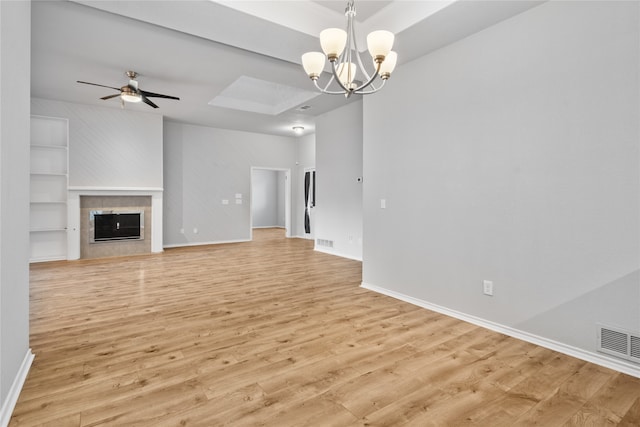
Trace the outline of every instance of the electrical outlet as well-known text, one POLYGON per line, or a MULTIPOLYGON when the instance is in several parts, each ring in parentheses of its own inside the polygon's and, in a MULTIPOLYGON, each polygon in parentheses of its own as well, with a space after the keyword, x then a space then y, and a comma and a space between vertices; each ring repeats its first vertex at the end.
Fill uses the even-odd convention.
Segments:
POLYGON ((493 282, 488 280, 483 280, 483 292, 484 294, 489 296, 493 296, 493 282))

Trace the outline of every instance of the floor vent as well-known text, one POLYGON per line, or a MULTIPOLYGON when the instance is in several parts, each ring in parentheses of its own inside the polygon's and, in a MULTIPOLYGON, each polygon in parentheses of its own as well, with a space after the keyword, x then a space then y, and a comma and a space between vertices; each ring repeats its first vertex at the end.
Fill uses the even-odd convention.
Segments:
POLYGON ((322 239, 317 239, 316 241, 316 245, 330 248, 333 248, 334 244, 334 241, 330 240, 322 239))
POLYGON ((598 351, 626 359, 640 364, 640 334, 634 334, 630 332, 602 325, 598 325, 598 351))

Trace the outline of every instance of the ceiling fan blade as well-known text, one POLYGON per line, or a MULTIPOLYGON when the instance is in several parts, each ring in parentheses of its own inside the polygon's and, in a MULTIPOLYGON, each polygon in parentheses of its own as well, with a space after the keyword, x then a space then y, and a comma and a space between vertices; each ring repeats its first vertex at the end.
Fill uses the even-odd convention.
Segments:
POLYGON ((172 96, 154 93, 142 90, 138 91, 143 95, 147 97, 155 97, 169 99, 179 100, 180 98, 172 96))
POLYGON ((111 95, 100 98, 100 99, 105 100, 106 100, 116 97, 120 96, 120 94, 113 94, 115 95, 111 95))
POLYGON ((119 91, 122 89, 114 87, 98 84, 82 81, 77 81, 77 83, 85 84, 102 87, 113 89, 119 91))
POLYGON ((147 96, 141 95, 142 97, 143 102, 144 102, 154 108, 158 108, 158 106, 146 97, 147 96))

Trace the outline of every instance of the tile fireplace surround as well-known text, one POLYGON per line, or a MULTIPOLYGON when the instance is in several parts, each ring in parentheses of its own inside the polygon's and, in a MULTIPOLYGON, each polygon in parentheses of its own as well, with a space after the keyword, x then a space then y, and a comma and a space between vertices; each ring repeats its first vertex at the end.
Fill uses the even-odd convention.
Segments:
POLYGON ((68 206, 67 259, 71 260, 85 258, 93 258, 163 252, 162 226, 163 194, 162 188, 128 188, 120 187, 116 188, 94 187, 70 187, 68 193, 68 206), (144 211, 144 240, 124 240, 94 243, 89 244, 89 214, 90 210, 111 210, 144 211))
POLYGON ((82 259, 151 253, 151 220, 152 209, 150 196, 80 196, 80 258, 82 259), (144 212, 145 225, 144 230, 144 240, 118 240, 102 242, 90 243, 89 214, 94 210, 137 211, 144 212))

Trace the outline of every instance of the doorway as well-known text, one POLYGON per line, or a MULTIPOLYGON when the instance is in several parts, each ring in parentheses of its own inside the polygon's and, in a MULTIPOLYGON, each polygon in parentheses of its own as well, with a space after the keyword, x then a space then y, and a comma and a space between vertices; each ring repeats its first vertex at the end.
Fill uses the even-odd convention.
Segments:
POLYGON ((316 172, 315 168, 305 168, 304 171, 303 183, 304 193, 304 224, 305 238, 312 239, 314 238, 315 225, 314 210, 316 203, 316 172))
POLYGON ((285 228, 285 237, 291 237, 291 196, 290 169, 278 168, 256 167, 251 167, 251 174, 250 239, 253 240, 253 228, 273 228, 278 227, 285 228))

